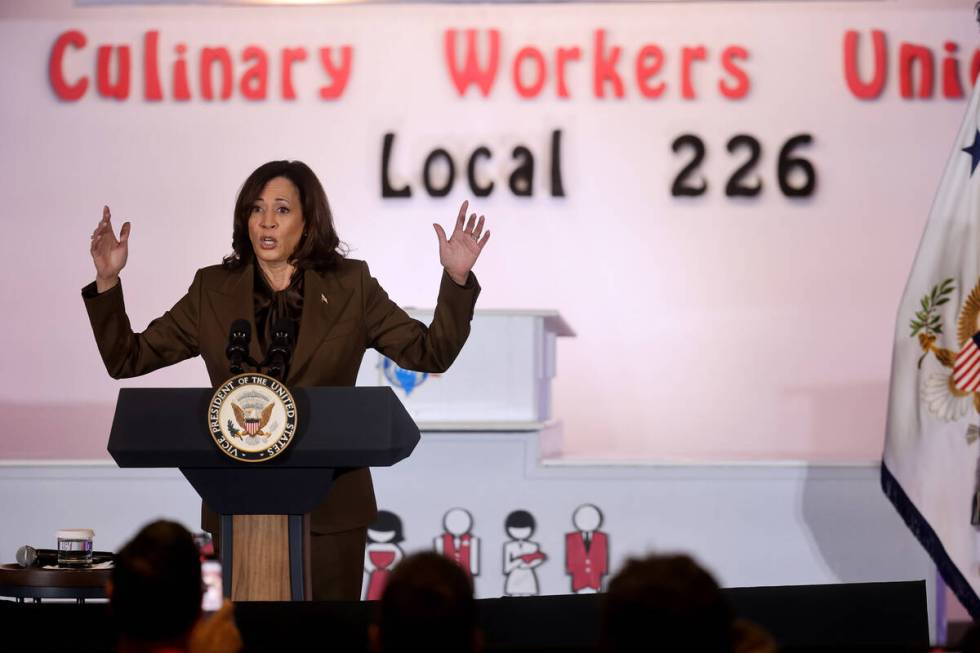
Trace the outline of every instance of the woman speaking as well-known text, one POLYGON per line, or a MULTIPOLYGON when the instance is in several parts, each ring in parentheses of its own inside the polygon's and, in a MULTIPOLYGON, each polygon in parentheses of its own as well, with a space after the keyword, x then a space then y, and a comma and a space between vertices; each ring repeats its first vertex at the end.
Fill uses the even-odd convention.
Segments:
MULTIPOLYGON (((466 340, 480 286, 471 270, 491 233, 484 230, 484 216, 466 215, 466 201, 460 208, 451 237, 437 224, 440 261, 444 269, 433 320, 428 327, 413 319, 388 298, 363 261, 348 259, 336 233, 326 195, 311 168, 298 161, 273 161, 256 169, 243 184, 235 204, 231 254, 220 264, 198 270, 186 294, 171 309, 150 323, 142 333, 134 333, 126 313, 119 274, 126 264, 131 223, 123 224, 116 239, 108 207, 91 237, 91 253, 96 269, 96 280, 81 290, 102 360, 112 378, 135 377, 200 354, 203 359, 214 387, 231 376, 225 350, 230 327, 236 319, 248 319, 252 327, 251 357, 259 361, 271 342, 273 326, 291 320, 297 343, 284 378, 288 386, 353 386, 366 347, 374 348, 405 369, 442 373, 452 364, 466 340)), ((367 528, 377 511, 369 469, 337 470, 329 497, 311 513, 311 559, 314 600, 358 600, 367 528)), ((204 529, 217 534, 218 516, 205 506, 202 520, 204 529)))

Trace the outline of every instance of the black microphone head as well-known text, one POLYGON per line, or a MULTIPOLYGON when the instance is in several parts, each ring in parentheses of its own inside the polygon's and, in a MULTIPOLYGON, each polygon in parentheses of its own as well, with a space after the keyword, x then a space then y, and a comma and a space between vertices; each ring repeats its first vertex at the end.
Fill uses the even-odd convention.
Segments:
POLYGON ((237 319, 232 323, 229 336, 229 339, 233 341, 243 341, 246 343, 250 341, 251 335, 251 325, 246 319, 237 319))
POLYGON ((28 545, 19 547, 16 553, 16 561, 18 565, 25 568, 33 566, 37 559, 37 552, 35 548, 28 545))
POLYGON ((273 340, 284 341, 285 346, 291 346, 295 339, 295 326, 294 321, 286 317, 278 319, 273 326, 272 333, 273 340))
POLYGON ((233 374, 239 374, 243 372, 243 367, 242 363, 247 359, 249 346, 251 337, 251 325, 246 319, 236 319, 232 324, 230 330, 228 344, 225 351, 226 355, 231 363, 230 370, 233 374))

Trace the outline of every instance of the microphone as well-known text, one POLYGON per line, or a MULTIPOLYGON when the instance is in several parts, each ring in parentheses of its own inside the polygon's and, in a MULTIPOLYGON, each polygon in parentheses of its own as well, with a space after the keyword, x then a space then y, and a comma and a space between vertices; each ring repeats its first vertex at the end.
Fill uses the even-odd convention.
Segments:
POLYGON ((266 359, 269 363, 268 374, 284 382, 291 357, 293 344, 295 337, 295 324, 288 318, 281 318, 272 327, 272 341, 266 359))
MULTIPOLYGON (((38 549, 28 545, 24 545, 17 549, 15 558, 18 565, 23 568, 32 567, 57 566, 58 562, 58 551, 51 549, 38 549)), ((92 563, 97 564, 114 560, 114 553, 102 551, 94 551, 92 563)))
POLYGON ((244 372, 243 363, 250 360, 248 357, 248 349, 251 338, 251 325, 246 319, 237 319, 232 323, 229 335, 228 344, 226 348, 226 355, 231 363, 230 370, 232 374, 240 374, 244 372))

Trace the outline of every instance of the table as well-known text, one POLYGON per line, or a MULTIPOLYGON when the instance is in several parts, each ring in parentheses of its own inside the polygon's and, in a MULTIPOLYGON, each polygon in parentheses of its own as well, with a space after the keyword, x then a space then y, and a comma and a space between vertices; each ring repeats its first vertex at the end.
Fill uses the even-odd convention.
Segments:
POLYGON ((86 599, 106 598, 105 586, 111 575, 111 569, 47 569, 34 567, 23 568, 16 564, 0 564, 0 596, 16 597, 18 603, 23 603, 25 599, 33 599, 35 603, 40 603, 42 599, 76 599, 76 603, 84 603, 86 599))

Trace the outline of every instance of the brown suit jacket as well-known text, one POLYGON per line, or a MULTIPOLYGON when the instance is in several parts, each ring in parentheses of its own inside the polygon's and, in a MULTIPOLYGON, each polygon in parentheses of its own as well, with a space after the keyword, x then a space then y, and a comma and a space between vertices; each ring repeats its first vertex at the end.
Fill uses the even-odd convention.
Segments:
MULTIPOLYGON (((474 307, 480 288, 472 272, 465 286, 459 286, 443 272, 433 323, 429 327, 411 318, 389 298, 362 260, 342 259, 337 268, 327 272, 305 271, 304 300, 297 342, 286 382, 290 386, 353 386, 365 349, 375 348, 404 368, 428 372, 444 372, 454 361, 469 334, 474 307)), ((253 269, 251 264, 239 270, 227 270, 218 265, 198 270, 186 295, 162 316, 152 321, 142 333, 134 333, 125 310, 121 283, 100 295, 90 283, 82 292, 99 351, 110 375, 116 379, 141 375, 197 355, 203 358, 213 387, 231 376, 225 350, 232 321, 241 318, 249 320, 254 335, 253 269)), ((338 470, 330 495, 311 515, 311 529, 317 533, 333 533, 368 525, 375 519, 377 509, 369 469, 338 470)), ((205 510, 204 527, 214 533, 217 523, 214 513, 205 510)), ((250 354, 256 361, 264 358, 253 336, 250 354)))

